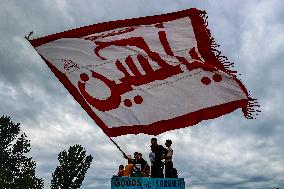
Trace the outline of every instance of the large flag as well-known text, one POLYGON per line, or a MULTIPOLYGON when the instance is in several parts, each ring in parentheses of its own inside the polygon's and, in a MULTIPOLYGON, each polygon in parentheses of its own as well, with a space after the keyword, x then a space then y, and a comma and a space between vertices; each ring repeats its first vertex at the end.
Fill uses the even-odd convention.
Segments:
POLYGON ((31 43, 50 69, 104 132, 111 137, 128 134, 135 134, 142 133, 156 135, 166 131, 194 125, 203 120, 212 119, 231 112, 239 108, 243 110, 245 117, 250 118, 254 103, 243 84, 237 78, 235 72, 229 69, 230 63, 217 50, 206 24, 206 12, 195 9, 181 11, 162 15, 107 22, 79 28, 36 39, 30 40, 31 43))

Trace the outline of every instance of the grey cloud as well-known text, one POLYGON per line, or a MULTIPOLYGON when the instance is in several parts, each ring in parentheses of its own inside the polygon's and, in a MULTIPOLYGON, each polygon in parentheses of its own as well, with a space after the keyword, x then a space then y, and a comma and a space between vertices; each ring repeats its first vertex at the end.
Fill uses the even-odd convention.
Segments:
MULTIPOLYGON (((59 82, 24 38, 30 31, 34 31, 34 38, 104 21, 158 14, 194 7, 207 10, 208 15, 209 27, 217 43, 221 45, 219 49, 235 64, 235 68, 242 74, 240 78, 252 93, 252 97, 257 97, 261 105, 262 112, 256 120, 245 120, 240 110, 213 120, 205 121, 193 127, 168 132, 157 136, 161 144, 168 138, 174 139, 174 160, 181 177, 185 177, 188 188, 196 189, 213 188, 220 189, 234 188, 238 189, 247 188, 270 188, 283 187, 284 160, 283 139, 283 104, 282 93, 284 89, 283 44, 283 4, 281 0, 259 1, 234 0, 230 1, 221 0, 208 2, 181 0, 177 1, 149 0, 144 1, 134 0, 125 0, 121 1, 109 0, 87 1, 64 0, 50 1, 46 0, 36 1, 23 0, 19 1, 11 1, 5 0, 0 2, 0 113, 11 115, 14 121, 22 123, 22 130, 26 132, 32 144, 32 150, 31 154, 37 162, 37 173, 44 178, 47 189, 50 182, 52 172, 57 165, 57 154, 61 151, 76 143, 82 144, 94 157, 94 161, 87 175, 82 188, 110 188, 110 177, 117 172, 118 165, 126 163, 121 154, 82 109, 64 87, 59 82)), ((128 154, 140 150, 146 159, 149 152, 149 141, 152 136, 144 135, 131 135, 114 138, 128 154)))

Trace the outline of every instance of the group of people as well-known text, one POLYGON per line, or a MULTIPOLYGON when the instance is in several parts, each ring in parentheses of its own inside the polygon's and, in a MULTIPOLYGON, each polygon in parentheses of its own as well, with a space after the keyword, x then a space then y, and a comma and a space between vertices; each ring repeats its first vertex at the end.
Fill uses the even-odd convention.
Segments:
POLYGON ((151 152, 149 153, 150 165, 147 162, 142 156, 143 155, 139 152, 135 152, 134 154, 134 158, 133 158, 129 155, 124 155, 124 158, 128 160, 128 164, 125 166, 121 165, 119 166, 119 170, 117 176, 127 176, 138 177, 167 178, 177 178, 177 172, 173 165, 172 159, 173 155, 173 149, 171 148, 172 142, 171 140, 166 140, 165 144, 166 148, 161 145, 158 144, 156 138, 152 138, 150 148, 151 146, 151 152), (164 168, 165 170, 165 175, 164 172, 164 168))

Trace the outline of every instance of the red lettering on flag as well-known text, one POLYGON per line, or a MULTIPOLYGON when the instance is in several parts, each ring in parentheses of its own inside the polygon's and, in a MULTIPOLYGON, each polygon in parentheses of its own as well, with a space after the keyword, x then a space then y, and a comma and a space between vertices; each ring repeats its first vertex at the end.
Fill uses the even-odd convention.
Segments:
POLYGON ((80 104, 108 136, 114 136, 143 133, 156 135, 166 131, 194 125, 203 120, 212 119, 241 108, 247 118, 252 118, 253 107, 258 105, 250 97, 245 87, 228 66, 225 57, 218 54, 211 39, 210 33, 206 26, 204 19, 205 12, 193 9, 149 17, 108 22, 80 28, 36 39, 30 41, 52 71, 80 104))

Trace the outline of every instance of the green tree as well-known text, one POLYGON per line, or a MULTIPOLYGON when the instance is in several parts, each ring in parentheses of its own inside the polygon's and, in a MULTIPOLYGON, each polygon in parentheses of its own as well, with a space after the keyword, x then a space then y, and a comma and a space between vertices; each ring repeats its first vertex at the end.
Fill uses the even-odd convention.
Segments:
POLYGON ((73 189, 80 188, 84 179, 86 173, 89 168, 93 158, 91 155, 87 156, 86 157, 86 152, 84 148, 80 145, 76 145, 69 147, 68 153, 64 150, 65 151, 60 152, 58 156, 59 164, 60 164, 52 175, 51 188, 54 189, 73 189))
POLYGON ((11 121, 10 117, 2 116, 0 119, 0 188, 11 189, 39 189, 43 188, 44 184, 43 180, 41 178, 37 178, 35 174, 36 163, 32 159, 31 157, 26 157, 26 155, 30 150, 30 141, 26 139, 26 135, 24 133, 19 137, 17 137, 20 131, 20 124, 18 123, 16 124, 11 121))

